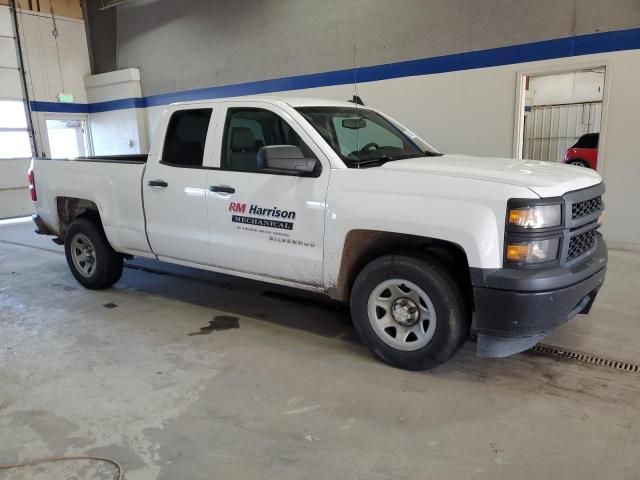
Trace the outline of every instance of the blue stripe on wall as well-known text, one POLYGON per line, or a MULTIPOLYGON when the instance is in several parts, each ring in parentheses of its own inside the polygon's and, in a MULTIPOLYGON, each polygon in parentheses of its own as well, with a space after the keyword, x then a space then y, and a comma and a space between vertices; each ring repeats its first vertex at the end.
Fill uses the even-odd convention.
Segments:
POLYGON ((30 101, 31 111, 53 112, 58 113, 89 113, 89 104, 73 103, 60 103, 54 102, 34 101, 30 101))
POLYGON ((115 110, 135 108, 142 108, 145 106, 143 98, 129 98, 123 99, 109 101, 99 102, 89 104, 89 113, 95 113, 115 110))
MULTIPOLYGON (((634 29, 590 34, 538 42, 449 55, 357 68, 355 73, 359 82, 364 82, 483 68, 617 51, 640 49, 640 28, 634 29)), ((102 112, 130 108, 140 108, 164 105, 169 103, 267 93, 348 84, 354 82, 354 69, 341 70, 206 88, 111 101, 87 104, 63 104, 52 102, 31 102, 32 110, 36 111, 82 113, 102 112)))
POLYGON ((33 111, 65 113, 94 113, 133 108, 143 108, 145 105, 144 98, 129 98, 123 99, 86 104, 82 103, 61 103, 53 102, 31 101, 30 104, 33 111))

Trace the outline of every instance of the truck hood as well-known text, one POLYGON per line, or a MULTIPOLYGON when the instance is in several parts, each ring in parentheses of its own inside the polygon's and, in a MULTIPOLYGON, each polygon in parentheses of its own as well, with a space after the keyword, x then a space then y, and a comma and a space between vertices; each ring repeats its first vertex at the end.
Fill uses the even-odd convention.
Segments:
POLYGON ((542 198, 560 196, 567 192, 584 188, 600 183, 602 180, 599 174, 591 169, 556 163, 533 160, 520 160, 503 158, 479 157, 463 155, 449 154, 437 157, 422 157, 389 162, 380 167, 392 171, 403 171, 436 175, 454 176, 526 187, 530 189, 542 198))

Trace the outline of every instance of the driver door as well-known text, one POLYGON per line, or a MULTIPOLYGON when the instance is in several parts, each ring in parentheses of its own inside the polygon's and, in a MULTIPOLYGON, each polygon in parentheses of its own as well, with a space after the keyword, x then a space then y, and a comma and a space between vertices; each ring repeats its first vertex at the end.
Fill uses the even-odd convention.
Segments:
POLYGON ((274 105, 261 102, 229 102, 223 105, 214 146, 214 163, 218 162, 219 168, 208 171, 206 201, 210 219, 210 234, 213 265, 230 270, 316 286, 322 285, 324 220, 326 207, 325 200, 330 171, 329 162, 307 134, 286 111, 274 105), (314 176, 302 176, 268 173, 257 168, 257 155, 260 147, 270 145, 295 145, 319 160, 321 167, 314 176))

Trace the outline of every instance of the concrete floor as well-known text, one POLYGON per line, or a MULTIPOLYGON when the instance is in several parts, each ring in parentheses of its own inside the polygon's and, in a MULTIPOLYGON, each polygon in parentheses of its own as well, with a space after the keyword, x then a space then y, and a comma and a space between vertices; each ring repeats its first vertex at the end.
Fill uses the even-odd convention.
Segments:
MULTIPOLYGON (((110 456, 124 463, 128 479, 331 479, 360 480, 441 478, 452 479, 527 479, 640 478, 640 375, 526 354, 502 360, 477 359, 471 342, 448 364, 432 372, 412 373, 393 369, 376 361, 356 339, 346 312, 327 302, 317 303, 286 289, 147 261, 137 261, 125 270, 122 280, 111 291, 93 292, 79 288, 69 272, 59 246, 32 234, 30 223, 0 227, 0 462, 76 453, 110 456), (220 316, 237 318, 239 327, 220 331, 201 329, 220 316)), ((575 319, 547 339, 548 343, 640 363, 640 254, 612 251, 609 276, 592 315, 575 319)), ((2 479, 112 478, 107 467, 73 463, 0 473, 2 479)))

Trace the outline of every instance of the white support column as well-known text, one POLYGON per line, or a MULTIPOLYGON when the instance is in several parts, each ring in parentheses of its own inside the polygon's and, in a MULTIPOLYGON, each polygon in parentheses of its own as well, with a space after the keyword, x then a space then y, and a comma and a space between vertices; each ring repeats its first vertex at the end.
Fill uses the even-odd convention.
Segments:
POLYGON ((132 102, 141 100, 140 74, 137 69, 131 68, 96 75, 86 76, 84 80, 88 102, 95 105, 98 110, 105 105, 108 110, 91 112, 89 116, 90 120, 93 147, 95 155, 106 155, 146 153, 149 149, 144 113, 141 108, 135 108, 132 102), (124 108, 111 109, 114 105, 102 102, 124 101, 130 104, 124 108))

